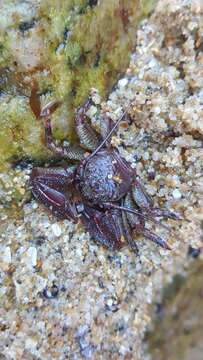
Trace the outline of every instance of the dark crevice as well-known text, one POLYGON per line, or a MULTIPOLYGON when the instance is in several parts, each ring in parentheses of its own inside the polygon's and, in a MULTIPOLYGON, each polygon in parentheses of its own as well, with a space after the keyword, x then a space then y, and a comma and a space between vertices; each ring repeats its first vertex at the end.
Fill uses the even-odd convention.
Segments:
POLYGON ((97 53, 95 59, 95 61, 93 67, 98 67, 100 62, 100 57, 101 59, 100 53, 97 53))
POLYGON ((184 79, 185 77, 184 65, 185 63, 181 61, 178 65, 177 68, 178 72, 179 70, 179 75, 180 79, 184 79))
POLYGON ((20 23, 18 27, 20 32, 23 33, 24 33, 34 27, 36 23, 36 19, 34 18, 32 19, 30 20, 32 21, 26 22, 28 21, 22 22, 20 23))
POLYGON ((89 0, 88 3, 88 5, 92 8, 96 6, 98 2, 98 0, 89 0))

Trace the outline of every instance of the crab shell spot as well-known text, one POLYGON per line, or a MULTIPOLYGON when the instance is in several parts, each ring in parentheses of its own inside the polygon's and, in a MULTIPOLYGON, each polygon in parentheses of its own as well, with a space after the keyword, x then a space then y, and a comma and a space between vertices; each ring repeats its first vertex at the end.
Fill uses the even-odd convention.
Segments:
POLYGON ((132 170, 129 165, 117 152, 113 151, 106 151, 104 150, 99 152, 86 163, 87 164, 81 163, 81 164, 78 170, 78 180, 79 189, 85 199, 94 203, 97 204, 108 201, 117 201, 127 193, 132 183, 132 170))

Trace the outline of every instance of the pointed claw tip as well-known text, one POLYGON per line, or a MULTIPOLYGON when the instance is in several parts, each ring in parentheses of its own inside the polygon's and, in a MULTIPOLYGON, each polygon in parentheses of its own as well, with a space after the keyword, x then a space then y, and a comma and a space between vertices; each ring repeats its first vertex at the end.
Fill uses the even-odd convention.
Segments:
POLYGON ((170 215, 171 219, 180 221, 184 219, 180 216, 180 214, 173 212, 171 212, 170 215))
POLYGON ((185 219, 182 217, 180 216, 182 215, 176 214, 175 215, 175 220, 182 221, 185 219))
POLYGON ((171 246, 169 246, 167 242, 166 244, 165 242, 164 249, 168 250, 172 250, 171 246))

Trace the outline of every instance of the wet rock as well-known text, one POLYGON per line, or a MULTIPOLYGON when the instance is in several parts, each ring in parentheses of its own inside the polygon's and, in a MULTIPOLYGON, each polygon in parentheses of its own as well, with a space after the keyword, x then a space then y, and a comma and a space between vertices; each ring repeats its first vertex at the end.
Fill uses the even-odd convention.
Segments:
POLYGON ((153 332, 150 331, 147 335, 148 342, 151 355, 158 360, 169 358, 172 360, 181 359, 201 359, 202 355, 202 298, 203 294, 202 279, 203 261, 197 261, 196 263, 192 262, 189 271, 188 278, 180 284, 180 286, 173 289, 171 285, 165 290, 162 301, 162 316, 155 314, 153 318, 154 320, 151 331, 153 327, 153 332))
POLYGON ((1 8, 0 37, 0 117, 1 121, 0 134, 0 169, 7 168, 9 164, 21 159, 47 160, 49 154, 44 147, 40 121, 36 121, 29 107, 29 98, 34 78, 39 84, 39 93, 44 104, 51 99, 61 100, 62 104, 54 116, 55 134, 58 139, 75 139, 73 125, 73 117, 75 108, 83 102, 89 94, 91 87, 97 87, 103 96, 107 93, 116 79, 119 73, 123 71, 128 63, 130 51, 135 44, 135 32, 136 26, 141 17, 151 11, 154 1, 146 1, 118 2, 106 0, 101 2, 81 0, 77 3, 71 0, 65 1, 45 1, 19 2, 3 2, 1 8))

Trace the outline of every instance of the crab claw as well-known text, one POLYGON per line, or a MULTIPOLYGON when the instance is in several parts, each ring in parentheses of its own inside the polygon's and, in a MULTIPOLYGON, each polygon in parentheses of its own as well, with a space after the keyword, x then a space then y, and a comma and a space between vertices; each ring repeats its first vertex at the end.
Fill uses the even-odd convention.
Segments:
POLYGON ((125 237, 124 234, 123 229, 120 223, 120 219, 122 221, 120 212, 118 210, 112 209, 105 212, 97 210, 87 206, 85 206, 82 214, 81 219, 87 230, 92 238, 104 246, 112 250, 119 249, 123 246, 123 241, 125 237))
POLYGON ((74 175, 74 173, 68 173, 65 169, 55 168, 51 169, 35 168, 32 171, 30 180, 33 194, 36 199, 42 203, 48 208, 51 208, 54 214, 61 218, 67 218, 77 222, 77 215, 75 207, 65 190, 67 186, 71 183, 74 175))

